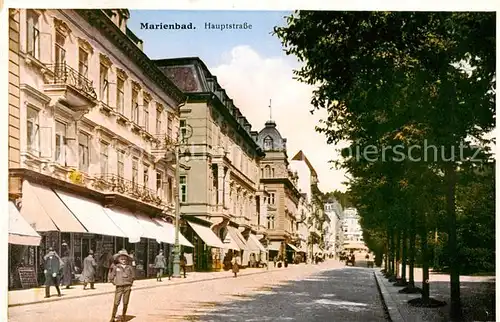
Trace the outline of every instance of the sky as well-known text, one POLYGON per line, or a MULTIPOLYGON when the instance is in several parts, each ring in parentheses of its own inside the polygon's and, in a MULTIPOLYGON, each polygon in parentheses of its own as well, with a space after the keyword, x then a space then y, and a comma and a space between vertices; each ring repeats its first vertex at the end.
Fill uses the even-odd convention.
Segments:
POLYGON ((315 168, 319 177, 319 187, 324 192, 335 190, 345 191, 347 187, 342 183, 346 181, 344 170, 334 169, 328 161, 340 158, 336 146, 326 144, 326 136, 315 131, 315 127, 321 117, 321 112, 310 113, 313 87, 293 80, 293 70, 302 66, 294 57, 286 55, 278 38, 271 34, 274 26, 286 24, 285 17, 292 12, 270 11, 194 11, 131 10, 131 17, 127 25, 144 43, 144 51, 152 59, 183 57, 198 57, 203 60, 213 75, 217 76, 218 82, 252 125, 252 130, 260 131, 264 127, 264 123, 271 118, 277 123, 277 127, 283 137, 287 139, 288 157, 292 158, 299 150, 303 151, 315 168), (196 30, 155 30, 141 29, 141 23, 187 24, 192 22, 196 30), (245 22, 252 25, 252 29, 242 30, 204 30, 205 23, 221 24, 232 23, 244 24, 245 22), (271 109, 268 108, 271 99, 271 109))

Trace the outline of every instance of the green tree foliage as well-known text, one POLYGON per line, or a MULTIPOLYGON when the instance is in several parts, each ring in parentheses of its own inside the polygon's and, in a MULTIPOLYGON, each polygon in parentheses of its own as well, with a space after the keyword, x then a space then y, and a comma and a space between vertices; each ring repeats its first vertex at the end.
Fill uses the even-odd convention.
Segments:
POLYGON ((442 224, 442 217, 446 216, 448 258, 451 269, 451 310, 456 313, 460 300, 458 261, 460 256, 458 249, 468 249, 461 244, 467 239, 462 228, 465 208, 476 214, 477 206, 460 206, 463 196, 456 188, 461 174, 456 172, 458 167, 467 167, 473 161, 466 159, 472 151, 468 138, 474 138, 484 147, 483 135, 495 126, 495 13, 403 12, 310 12, 300 11, 287 18, 287 26, 275 28, 275 33, 282 42, 286 53, 296 56, 305 65, 294 73, 299 81, 316 86, 311 103, 315 109, 326 109, 328 118, 321 120, 317 130, 325 134, 329 143, 348 141, 352 145, 342 153, 346 158, 339 163, 354 177, 351 199, 362 215, 364 228, 379 239, 385 229, 386 237, 409 226, 419 229, 422 239, 426 241, 430 230, 442 224), (440 152, 430 155, 422 148, 425 144, 437 146, 440 152), (459 143, 465 147, 465 155, 457 150, 459 143), (410 152, 413 144, 418 144, 421 148, 410 152), (369 158, 368 147, 376 148, 369 158), (399 154, 393 148, 396 144, 400 147, 399 154), (405 162, 410 154, 413 162, 405 162), (457 225, 457 204, 459 208, 457 225))

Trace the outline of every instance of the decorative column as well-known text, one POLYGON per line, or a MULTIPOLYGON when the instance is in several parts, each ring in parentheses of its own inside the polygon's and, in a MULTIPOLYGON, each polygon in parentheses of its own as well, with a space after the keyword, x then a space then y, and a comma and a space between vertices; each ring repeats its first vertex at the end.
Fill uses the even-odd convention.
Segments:
POLYGON ((224 169, 223 165, 219 164, 217 166, 217 186, 218 200, 217 205, 223 205, 224 191, 224 169))
POLYGON ((225 168, 224 179, 224 201, 223 203, 225 208, 230 208, 230 176, 231 170, 227 168, 225 168))

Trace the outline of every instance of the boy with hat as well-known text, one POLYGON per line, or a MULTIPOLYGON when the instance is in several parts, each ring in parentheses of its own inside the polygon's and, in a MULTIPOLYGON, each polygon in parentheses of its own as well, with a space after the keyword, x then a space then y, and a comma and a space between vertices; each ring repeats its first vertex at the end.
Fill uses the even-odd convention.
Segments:
POLYGON ((113 256, 116 263, 112 268, 110 272, 108 277, 110 282, 116 286, 114 302, 112 314, 111 321, 115 321, 115 317, 121 300, 123 297, 122 321, 126 321, 126 313, 129 301, 131 291, 131 287, 133 283, 134 279, 134 270, 130 263, 132 258, 125 249, 123 249, 113 256))

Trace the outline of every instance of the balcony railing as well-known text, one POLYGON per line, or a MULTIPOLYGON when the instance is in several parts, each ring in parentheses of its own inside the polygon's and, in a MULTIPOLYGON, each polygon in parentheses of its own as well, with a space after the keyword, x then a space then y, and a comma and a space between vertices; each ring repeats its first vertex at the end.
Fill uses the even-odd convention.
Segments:
POLYGON ((162 199, 159 193, 154 190, 144 186, 136 183, 130 180, 125 179, 114 174, 109 174, 103 175, 97 177, 93 184, 94 187, 99 190, 113 192, 122 194, 127 195, 141 201, 153 204, 162 207, 167 205, 166 200, 162 199))
POLYGON ((53 73, 53 77, 46 82, 47 84, 62 85, 67 85, 72 87, 79 91, 84 93, 93 98, 93 99, 97 99, 97 95, 92 81, 88 79, 88 78, 69 66, 65 63, 59 63, 57 64, 48 65, 48 67, 53 73))

